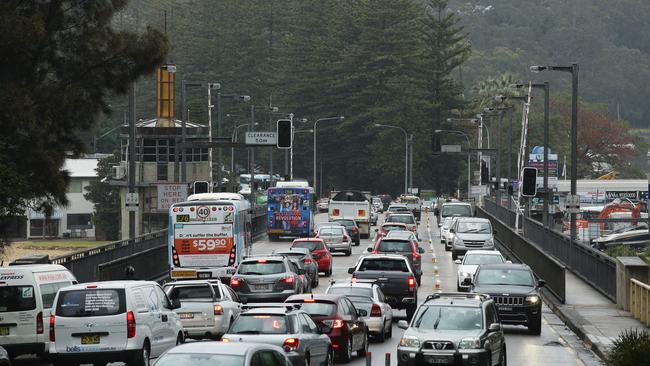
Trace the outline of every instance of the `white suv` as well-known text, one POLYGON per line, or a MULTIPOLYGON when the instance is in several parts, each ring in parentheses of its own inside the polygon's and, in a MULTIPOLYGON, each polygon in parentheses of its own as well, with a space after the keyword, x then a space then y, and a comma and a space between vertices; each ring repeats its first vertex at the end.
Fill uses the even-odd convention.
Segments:
POLYGON ((96 366, 112 362, 122 361, 130 365, 149 365, 149 359, 160 355, 184 340, 182 326, 178 316, 173 310, 180 306, 177 301, 171 302, 158 284, 150 281, 107 281, 70 286, 59 290, 54 302, 54 308, 49 320, 50 356, 54 365, 67 365, 83 363, 92 363, 96 366))

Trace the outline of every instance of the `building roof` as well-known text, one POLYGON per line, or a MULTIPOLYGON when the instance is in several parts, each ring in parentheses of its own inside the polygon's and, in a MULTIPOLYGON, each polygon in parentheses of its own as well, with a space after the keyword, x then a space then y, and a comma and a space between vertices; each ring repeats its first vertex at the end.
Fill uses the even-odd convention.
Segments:
MULTIPOLYGON (((152 118, 154 119, 143 120, 139 120, 136 124, 137 127, 144 127, 155 128, 158 120, 157 118, 152 118)), ((205 127, 205 125, 187 121, 186 123, 186 127, 188 128, 205 127)), ((175 119, 171 122, 175 125, 171 127, 182 127, 182 120, 179 120, 175 119)), ((127 126, 128 128, 128 125, 124 125, 127 126)))
POLYGON ((97 177, 96 169, 98 164, 98 159, 94 158, 80 158, 76 159, 66 159, 62 170, 67 170, 71 178, 82 178, 97 177))

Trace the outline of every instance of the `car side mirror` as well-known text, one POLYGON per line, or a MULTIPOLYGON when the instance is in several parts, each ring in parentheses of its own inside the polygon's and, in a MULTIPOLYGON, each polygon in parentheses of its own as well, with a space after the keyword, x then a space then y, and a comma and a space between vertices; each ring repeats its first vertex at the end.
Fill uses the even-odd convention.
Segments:
POLYGON ((489 332, 496 332, 501 330, 501 324, 499 323, 491 323, 488 329, 489 332))
POLYGON ((465 286, 470 286, 472 283, 472 279, 469 277, 463 279, 462 284, 465 286))
POLYGON ((397 325, 399 329, 408 329, 409 325, 407 321, 405 320, 399 320, 397 325))
POLYGON ((512 261, 508 260, 506 260, 505 263, 510 264, 512 264, 512 261))
POLYGON ((355 272, 355 268, 354 267, 350 267, 348 270, 349 275, 350 274, 353 274, 355 272))
POLYGON ((455 262, 453 263, 457 264, 461 264, 462 263, 460 259, 457 259, 453 261, 455 262))
POLYGON ((368 247, 367 250, 367 252, 372 252, 372 248, 370 247, 368 247))
POLYGON ((366 310, 362 309, 357 309, 357 315, 361 317, 365 317, 369 314, 368 313, 366 310))
POLYGON ((424 248, 418 247, 418 253, 420 254, 424 254, 425 252, 424 248))
POLYGON ((181 303, 179 299, 175 298, 176 299, 171 299, 170 302, 171 307, 170 310, 172 310, 177 309, 181 307, 181 303))
POLYGON ((455 233, 455 230, 453 229, 449 229, 450 234, 451 233, 455 233))
POLYGON ((492 235, 495 235, 499 232, 498 231, 493 229, 492 233, 494 234, 492 235))
POLYGON ((539 279, 537 283, 537 287, 540 288, 545 286, 546 285, 546 281, 542 279, 539 279))

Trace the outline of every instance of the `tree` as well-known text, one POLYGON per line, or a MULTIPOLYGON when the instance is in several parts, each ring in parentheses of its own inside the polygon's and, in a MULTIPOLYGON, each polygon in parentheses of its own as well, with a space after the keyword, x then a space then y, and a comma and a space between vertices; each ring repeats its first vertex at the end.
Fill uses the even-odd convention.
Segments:
POLYGON ((43 206, 66 205, 66 189, 69 179, 67 172, 61 170, 67 151, 77 155, 85 150, 80 134, 92 127, 99 113, 107 110, 106 98, 109 93, 125 94, 130 83, 142 75, 150 73, 163 61, 168 49, 166 38, 159 31, 148 29, 140 34, 114 30, 110 25, 114 13, 126 6, 126 0, 66 1, 49 0, 43 1, 6 0, 0 3, 0 52, 3 56, 0 60, 0 104, 4 106, 0 111, 0 121, 3 131, 0 140, 0 215, 21 213, 28 201, 39 198, 43 206))
POLYGON ((109 185, 109 184, 103 181, 110 176, 112 165, 119 165, 119 156, 115 154, 99 160, 96 170, 98 179, 93 181, 84 189, 88 192, 84 193, 84 198, 94 204, 93 222, 96 228, 96 236, 101 233, 109 240, 116 240, 119 238, 120 222, 120 204, 119 187, 109 185))

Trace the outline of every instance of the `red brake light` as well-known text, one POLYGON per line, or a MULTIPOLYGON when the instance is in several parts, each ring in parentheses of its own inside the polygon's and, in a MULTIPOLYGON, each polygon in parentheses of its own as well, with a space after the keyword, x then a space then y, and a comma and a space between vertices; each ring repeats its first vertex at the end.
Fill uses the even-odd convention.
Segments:
POLYGON ((416 281, 414 277, 412 276, 411 275, 408 279, 408 284, 409 288, 411 288, 415 286, 416 281))
POLYGON ((230 281, 230 285, 231 287, 238 286, 241 284, 241 280, 238 278, 232 277, 230 281))
POLYGON ((55 317, 52 313, 52 315, 50 315, 49 324, 50 324, 49 335, 49 340, 50 342, 54 342, 55 340, 55 317))
POLYGON ((381 310, 378 304, 373 304, 371 309, 370 316, 373 317, 381 317, 381 310))
POLYGON ((309 303, 314 303, 315 301, 315 299, 313 298, 306 298, 302 301, 309 303))
POLYGON ((293 284, 294 282, 294 278, 293 276, 290 276, 286 277, 282 279, 281 280, 281 281, 289 284, 293 284))
POLYGON ((96 289, 97 287, 97 285, 89 285, 85 287, 88 289, 96 289))
POLYGON ((39 312, 36 317, 36 333, 39 334, 43 334, 44 329, 43 322, 43 313, 41 312, 39 312))
POLYGON ((260 259, 256 262, 259 263, 267 263, 267 260, 265 259, 260 259))
POLYGON ((285 352, 289 352, 297 350, 299 345, 299 340, 296 338, 289 338, 284 341, 283 346, 283 350, 284 348, 285 352))
POLYGON ((222 315, 223 313, 223 309, 221 305, 217 304, 213 305, 214 315, 222 315))
POLYGON ((342 328, 344 324, 343 320, 339 319, 336 319, 334 322, 332 327, 333 329, 342 328))
POLYGON ((130 312, 127 312, 127 338, 134 338, 136 334, 136 325, 134 313, 132 311, 128 311, 130 312))
POLYGON ((304 260, 304 264, 310 264, 312 263, 312 259, 308 258, 305 258, 304 260))

